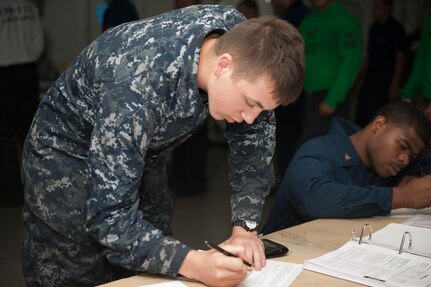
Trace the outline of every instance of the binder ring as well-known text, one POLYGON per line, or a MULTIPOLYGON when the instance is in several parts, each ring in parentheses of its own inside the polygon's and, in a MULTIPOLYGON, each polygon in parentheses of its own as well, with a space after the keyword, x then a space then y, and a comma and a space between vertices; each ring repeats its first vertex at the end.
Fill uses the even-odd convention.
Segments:
POLYGON ((405 239, 406 235, 409 235, 409 242, 408 249, 411 250, 412 246, 412 236, 410 232, 407 231, 403 234, 399 250, 399 253, 397 254, 401 254, 403 251, 405 239))
POLYGON ((361 244, 364 231, 364 230, 367 226, 369 228, 369 232, 370 232, 368 240, 371 240, 372 238, 372 228, 370 224, 364 224, 362 228, 361 233, 360 235, 358 244, 361 244))

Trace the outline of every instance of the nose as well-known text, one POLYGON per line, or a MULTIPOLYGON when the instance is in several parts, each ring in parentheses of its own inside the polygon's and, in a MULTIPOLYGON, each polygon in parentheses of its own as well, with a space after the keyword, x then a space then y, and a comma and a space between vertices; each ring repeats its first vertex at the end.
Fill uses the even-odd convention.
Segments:
POLYGON ((241 115, 244 120, 247 124, 252 124, 254 121, 258 116, 262 110, 262 109, 255 107, 254 108, 249 110, 245 112, 242 112, 241 115))
POLYGON ((401 153, 399 159, 403 164, 404 167, 408 165, 410 162, 411 158, 410 153, 409 151, 404 151, 406 152, 401 153))

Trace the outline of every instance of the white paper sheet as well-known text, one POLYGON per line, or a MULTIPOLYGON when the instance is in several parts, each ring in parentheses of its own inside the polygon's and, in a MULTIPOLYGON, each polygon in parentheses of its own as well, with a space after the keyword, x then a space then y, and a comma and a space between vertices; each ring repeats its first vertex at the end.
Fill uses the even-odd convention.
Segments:
POLYGON ((417 214, 409 218, 402 222, 402 224, 410 225, 415 226, 431 229, 431 215, 423 214, 417 214))
POLYGON ((300 273, 302 270, 302 265, 294 263, 285 262, 270 260, 266 260, 266 266, 260 271, 253 271, 249 273, 245 280, 243 280, 237 287, 285 287, 290 285, 300 273))
POLYGON ((404 208, 396 209, 392 210, 390 216, 396 216, 394 217, 403 216, 412 216, 418 214, 424 214, 431 215, 431 207, 426 207, 428 208, 418 209, 404 208))
POLYGON ((143 285, 137 287, 187 287, 186 285, 181 282, 177 281, 170 281, 172 282, 167 282, 159 283, 148 285, 143 285))
POLYGON ((335 251, 326 254, 317 258, 305 261, 304 265, 304 269, 310 270, 352 281, 371 286, 395 286, 399 287, 412 286, 431 286, 431 259, 424 257, 404 253, 400 255, 392 250, 375 245, 367 244, 360 245, 356 242, 350 241, 335 251))

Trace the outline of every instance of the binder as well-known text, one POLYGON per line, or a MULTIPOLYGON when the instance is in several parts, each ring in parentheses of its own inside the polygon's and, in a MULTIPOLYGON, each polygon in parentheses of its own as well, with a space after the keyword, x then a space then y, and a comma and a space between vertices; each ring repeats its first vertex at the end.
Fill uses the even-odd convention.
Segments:
POLYGON ((410 286, 431 286, 431 244, 426 242, 431 238, 431 229, 401 224, 397 224, 391 223, 382 229, 373 233, 371 224, 365 224, 362 228, 359 237, 356 237, 356 231, 352 229, 351 238, 340 248, 316 258, 304 261, 304 269, 321 273, 370 286, 397 286, 401 287, 410 286))
POLYGON ((398 254, 405 252, 415 255, 431 258, 431 229, 424 228, 416 226, 412 226, 403 224, 392 223, 373 234, 372 228, 370 224, 366 224, 362 227, 360 237, 356 238, 355 230, 352 230, 352 235, 351 240, 357 242, 360 244, 364 243, 367 244, 375 244, 380 246, 398 251, 398 254), (364 233, 368 230, 370 235, 364 237, 364 233))

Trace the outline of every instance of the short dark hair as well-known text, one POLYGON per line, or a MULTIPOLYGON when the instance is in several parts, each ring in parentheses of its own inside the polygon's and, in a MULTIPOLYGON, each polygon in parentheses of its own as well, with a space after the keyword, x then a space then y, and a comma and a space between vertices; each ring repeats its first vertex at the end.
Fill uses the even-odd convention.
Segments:
POLYGON ((302 90, 305 76, 304 43, 299 31, 287 21, 268 16, 245 20, 235 26, 220 37, 216 43, 214 49, 217 56, 226 53, 232 54, 235 64, 235 68, 232 76, 234 80, 242 79, 253 81, 262 76, 266 76, 273 86, 273 91, 275 98, 279 104, 287 104, 295 101, 302 90))
POLYGON ((431 133, 430 128, 430 124, 427 120, 423 112, 416 105, 403 101, 393 101, 380 109, 374 116, 373 120, 380 115, 385 117, 386 122, 397 126, 412 127, 416 133, 421 139, 423 143, 427 146, 429 142, 431 133))

